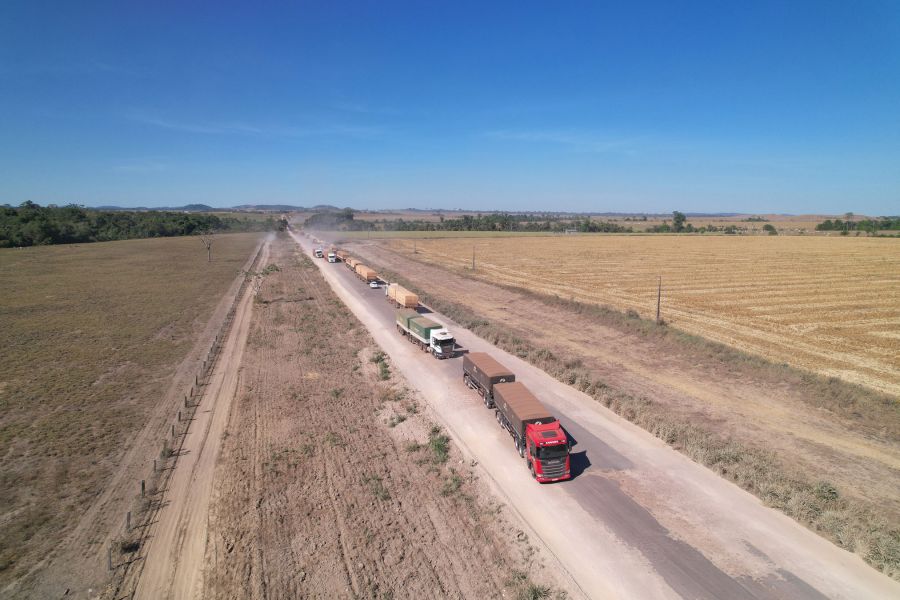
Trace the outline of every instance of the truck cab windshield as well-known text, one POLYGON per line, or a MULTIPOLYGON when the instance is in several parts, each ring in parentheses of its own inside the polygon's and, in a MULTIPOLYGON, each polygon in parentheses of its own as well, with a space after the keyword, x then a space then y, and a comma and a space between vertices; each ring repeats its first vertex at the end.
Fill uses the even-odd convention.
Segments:
POLYGON ((555 446, 537 447, 537 458, 542 460, 560 458, 565 457, 568 453, 568 447, 564 444, 560 444, 555 446))

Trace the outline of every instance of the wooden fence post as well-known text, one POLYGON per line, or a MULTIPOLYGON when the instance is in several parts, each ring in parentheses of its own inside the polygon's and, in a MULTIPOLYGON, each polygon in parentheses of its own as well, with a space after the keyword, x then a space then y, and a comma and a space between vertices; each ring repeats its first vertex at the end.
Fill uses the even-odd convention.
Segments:
POLYGON ((145 486, 145 480, 141 480, 141 485, 140 483, 141 491, 141 498, 144 498, 145 496, 146 487, 145 486))

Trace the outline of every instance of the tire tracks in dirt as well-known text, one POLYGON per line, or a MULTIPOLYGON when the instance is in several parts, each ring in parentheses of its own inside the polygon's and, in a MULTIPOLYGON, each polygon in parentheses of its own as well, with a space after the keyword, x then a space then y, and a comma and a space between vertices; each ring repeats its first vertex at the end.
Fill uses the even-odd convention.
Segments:
MULTIPOLYGON (((206 551, 209 502, 213 473, 232 402, 240 385, 241 374, 240 367, 248 334, 253 302, 252 288, 247 286, 236 310, 232 328, 182 445, 181 454, 164 495, 164 502, 150 536, 134 595, 138 599, 193 598, 202 588, 202 569, 206 551)), ((269 243, 262 248, 260 264, 266 263, 269 255, 269 243)))

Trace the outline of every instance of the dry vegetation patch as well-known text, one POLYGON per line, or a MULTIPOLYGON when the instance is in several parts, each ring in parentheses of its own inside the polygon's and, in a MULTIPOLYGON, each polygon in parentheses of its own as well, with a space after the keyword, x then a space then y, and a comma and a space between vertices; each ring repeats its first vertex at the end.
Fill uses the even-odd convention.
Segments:
MULTIPOLYGON (((0 513, 0 587, 16 579, 59 546, 90 503, 100 495, 123 454, 167 388, 174 368, 181 362, 257 243, 259 234, 219 235, 213 246, 213 262, 207 263, 206 251, 197 238, 171 238, 0 250, 0 365, 0 513)), ((102 539, 103 532, 93 532, 94 541, 102 539)), ((79 555, 88 553, 87 547, 76 549, 79 555)))
POLYGON ((205 590, 208 597, 436 598, 457 597, 498 597, 522 589, 540 591, 539 597, 551 597, 549 589, 531 583, 530 576, 543 579, 538 557, 525 536, 511 528, 498 506, 488 500, 468 465, 462 464, 450 438, 435 424, 427 406, 408 390, 363 328, 330 290, 316 267, 290 240, 276 243, 272 259, 281 269, 265 277, 254 312, 244 363, 242 390, 232 411, 217 474, 211 511, 205 590))

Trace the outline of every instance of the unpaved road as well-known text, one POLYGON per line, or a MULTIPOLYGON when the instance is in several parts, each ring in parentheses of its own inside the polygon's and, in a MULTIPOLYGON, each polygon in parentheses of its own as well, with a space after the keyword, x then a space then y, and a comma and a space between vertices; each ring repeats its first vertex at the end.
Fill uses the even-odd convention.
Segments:
MULTIPOLYGON (((241 362, 246 343, 253 303, 252 287, 248 286, 236 309, 233 324, 185 439, 181 452, 165 493, 165 501, 147 543, 144 561, 134 598, 152 600, 198 597, 203 585, 202 577, 207 541, 207 518, 214 471, 231 406, 239 384, 241 362)), ((268 242, 263 249, 259 264, 268 264, 269 249, 268 242)))
MULTIPOLYGON (((612 413, 581 393, 515 357, 497 349, 437 314, 436 318, 451 327, 461 345, 472 351, 490 351, 546 402, 577 441, 574 459, 577 477, 571 482, 546 486, 534 484, 512 447, 508 435, 500 430, 477 396, 462 384, 459 359, 440 362, 419 351, 396 333, 392 308, 384 300, 383 291, 369 289, 341 264, 316 261, 331 285, 406 377, 434 407, 464 451, 477 461, 507 501, 535 531, 588 595, 599 598, 883 598, 900 597, 900 584, 868 567, 859 557, 838 548, 779 513, 763 506, 759 500, 666 446, 656 438, 612 413)), ((308 252, 312 246, 307 239, 294 236, 308 252)))

